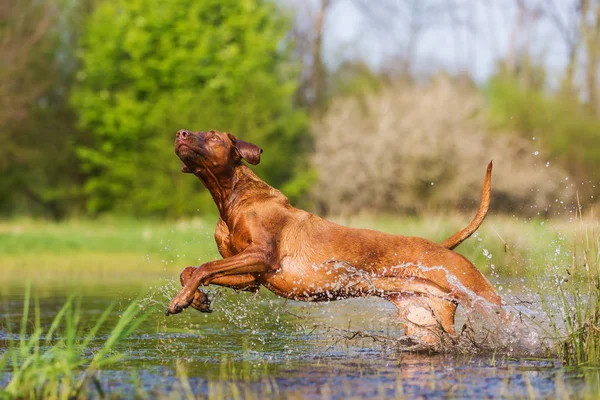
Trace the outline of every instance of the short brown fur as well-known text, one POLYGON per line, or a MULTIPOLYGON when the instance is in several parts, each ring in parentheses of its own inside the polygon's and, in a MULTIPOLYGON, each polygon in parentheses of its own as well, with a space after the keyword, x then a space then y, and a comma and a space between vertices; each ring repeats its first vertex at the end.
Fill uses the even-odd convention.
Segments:
POLYGON ((325 301, 353 297, 380 296, 397 305, 407 335, 416 335, 429 342, 437 340, 432 332, 439 327, 448 333, 454 333, 454 316, 457 304, 473 308, 483 301, 500 307, 502 301, 490 283, 465 257, 451 250, 473 233, 483 221, 489 205, 491 162, 488 168, 479 211, 469 226, 439 245, 423 238, 395 235, 369 230, 344 227, 292 206, 284 195, 258 178, 241 160, 258 164, 262 150, 257 146, 240 140, 231 134, 214 131, 193 133, 182 129, 176 135, 175 152, 183 162, 182 171, 195 174, 210 191, 220 213, 214 237, 223 260, 211 261, 196 268, 188 267, 181 274, 182 291, 170 302, 166 315, 178 313, 190 305, 201 311, 209 311, 209 302, 199 285, 215 284, 241 290, 256 291, 262 285, 282 297, 304 301, 325 301))

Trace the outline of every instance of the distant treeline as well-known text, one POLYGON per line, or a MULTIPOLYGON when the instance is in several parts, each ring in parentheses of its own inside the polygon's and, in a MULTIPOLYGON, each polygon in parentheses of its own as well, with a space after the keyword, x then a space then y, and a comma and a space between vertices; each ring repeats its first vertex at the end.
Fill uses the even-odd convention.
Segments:
MULTIPOLYGON (((322 3, 308 29, 301 30, 294 10, 269 0, 44 0, 6 0, 0 8, 0 215, 28 215, 54 218, 111 213, 173 217, 213 211, 212 199, 197 180, 180 173, 180 164, 171 147, 177 129, 229 131, 264 148, 264 154, 256 172, 268 182, 284 191, 294 203, 326 213, 387 212, 415 213, 475 208, 486 165, 492 157, 496 163, 494 183, 496 209, 526 215, 559 213, 578 191, 588 205, 598 193, 600 126, 596 73, 599 61, 588 41, 600 49, 600 36, 581 29, 583 48, 574 49, 586 53, 586 85, 575 85, 572 69, 579 58, 566 68, 560 89, 548 90, 544 70, 524 52, 511 56, 483 86, 476 86, 469 77, 440 74, 417 82, 406 67, 373 69, 362 60, 345 61, 327 70, 321 52, 327 2, 322 3)), ((600 4, 579 11, 591 15, 581 23, 599 25, 594 13, 600 4)))

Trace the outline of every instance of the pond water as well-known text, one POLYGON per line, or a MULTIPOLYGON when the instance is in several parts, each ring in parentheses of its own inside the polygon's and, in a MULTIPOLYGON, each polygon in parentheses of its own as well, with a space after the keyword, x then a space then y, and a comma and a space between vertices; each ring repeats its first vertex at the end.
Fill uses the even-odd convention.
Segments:
MULTIPOLYGON (((228 289, 211 289, 214 313, 204 315, 190 308, 179 315, 164 317, 164 309, 172 295, 178 292, 174 280, 153 278, 136 282, 62 287, 33 285, 32 292, 39 299, 42 325, 49 325, 69 293, 76 292, 81 299, 82 326, 92 326, 103 311, 113 302, 118 304, 92 347, 100 345, 125 308, 133 299, 141 299, 142 304, 159 306, 119 350, 127 354, 127 359, 111 369, 101 371, 99 378, 104 390, 127 398, 140 389, 152 396, 179 398, 187 395, 215 398, 435 398, 444 396, 463 398, 544 398, 548 397, 595 398, 600 388, 599 370, 565 368, 546 357, 539 335, 532 338, 527 325, 518 332, 504 332, 505 338, 497 338, 498 348, 491 342, 485 352, 473 353, 458 345, 449 345, 444 354, 412 351, 398 344, 403 332, 394 318, 395 312, 393 305, 378 299, 357 299, 326 303, 299 303, 278 298, 261 289, 260 294, 238 293, 228 289)), ((3 318, 0 327, 0 346, 7 346, 7 320, 14 324, 13 331, 18 331, 25 291, 22 286, 5 286, 1 297, 3 318)), ((5 371, 0 381, 5 383, 11 374, 5 371)), ((456 326, 463 325, 465 316, 460 314, 456 326)), ((486 329, 484 322, 474 326, 475 330, 486 329)))

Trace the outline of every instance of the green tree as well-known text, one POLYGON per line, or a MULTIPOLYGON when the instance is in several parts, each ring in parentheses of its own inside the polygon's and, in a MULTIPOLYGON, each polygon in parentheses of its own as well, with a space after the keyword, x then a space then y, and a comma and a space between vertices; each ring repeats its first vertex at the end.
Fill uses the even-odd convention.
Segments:
POLYGON ((198 189, 201 183, 179 172, 180 164, 173 152, 174 133, 179 129, 203 130, 214 129, 231 132, 262 147, 264 151, 263 160, 255 171, 273 185, 289 184, 293 187, 304 187, 299 184, 308 134, 306 113, 292 104, 296 87, 296 70, 290 62, 287 40, 288 20, 277 6, 267 0, 130 0, 108 0, 97 7, 90 19, 80 48, 83 67, 78 76, 80 80, 70 100, 78 114, 81 127, 93 135, 94 145, 79 148, 78 152, 90 177, 85 189, 89 197, 88 208, 91 212, 114 210, 143 214, 176 215, 213 209, 208 194, 198 189))
POLYGON ((7 0, 0 8, 0 101, 0 213, 9 215, 22 214, 44 215, 57 219, 78 211, 82 208, 81 183, 84 179, 75 152, 75 144, 80 141, 74 116, 68 102, 68 96, 78 64, 73 49, 82 28, 81 22, 90 11, 96 0, 7 0))
POLYGON ((542 69, 525 64, 519 74, 512 74, 502 71, 490 79, 485 90, 489 106, 489 111, 492 127, 514 130, 530 141, 533 136, 539 145, 547 149, 552 160, 558 161, 580 182, 593 176, 600 166, 600 154, 597 150, 597 144, 600 139, 600 122, 588 105, 582 103, 578 97, 568 92, 561 91, 553 93, 545 89, 545 82, 539 78, 545 76, 542 69))

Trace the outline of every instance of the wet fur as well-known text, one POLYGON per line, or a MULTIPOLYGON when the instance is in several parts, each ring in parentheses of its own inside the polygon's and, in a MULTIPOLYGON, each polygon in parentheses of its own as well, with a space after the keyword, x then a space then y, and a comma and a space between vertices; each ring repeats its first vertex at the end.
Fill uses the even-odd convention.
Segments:
POLYGON ((488 169, 479 213, 469 226, 445 241, 443 246, 422 238, 395 235, 369 230, 344 227, 292 206, 284 195, 261 180, 241 161, 248 158, 255 164, 260 160, 260 148, 236 138, 230 134, 214 131, 195 133, 180 130, 176 142, 176 152, 184 163, 183 171, 194 173, 210 191, 220 212, 214 237, 223 260, 209 262, 197 268, 187 267, 181 275, 182 291, 171 301, 167 314, 180 312, 189 305, 201 311, 209 311, 206 295, 198 289, 200 285, 215 284, 241 290, 256 291, 261 285, 280 296, 301 301, 325 301, 354 297, 377 296, 387 299, 397 306, 407 335, 417 335, 429 343, 437 339, 432 333, 441 327, 446 333, 454 333, 454 315, 458 304, 471 308, 483 304, 501 305, 501 299, 486 278, 463 256, 451 250, 473 233, 482 222, 489 204, 489 178, 491 174, 491 163, 488 169))

